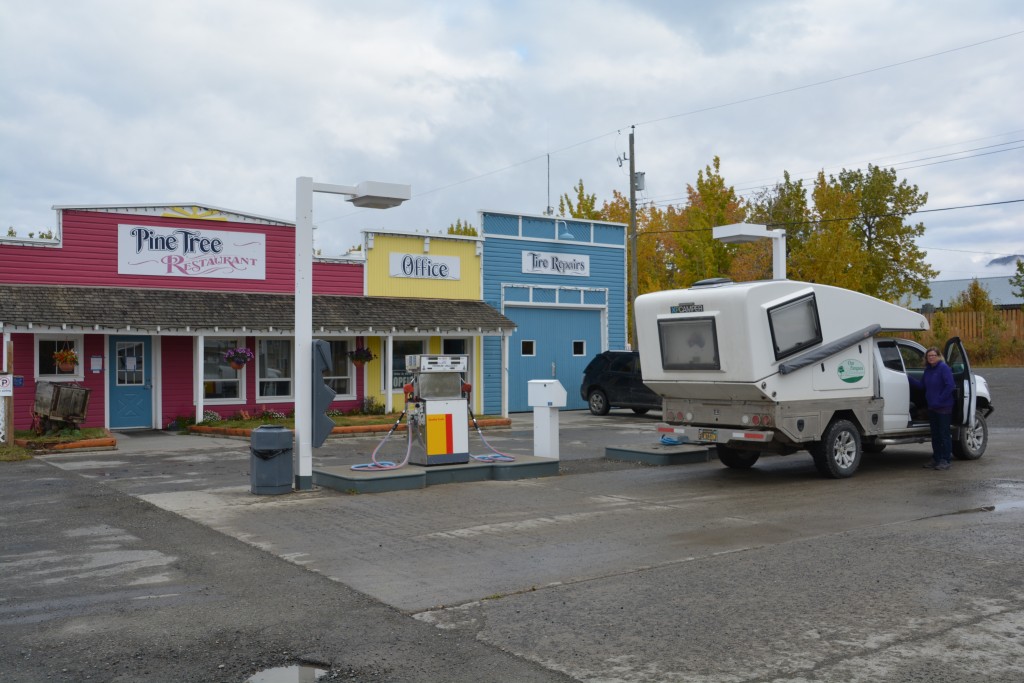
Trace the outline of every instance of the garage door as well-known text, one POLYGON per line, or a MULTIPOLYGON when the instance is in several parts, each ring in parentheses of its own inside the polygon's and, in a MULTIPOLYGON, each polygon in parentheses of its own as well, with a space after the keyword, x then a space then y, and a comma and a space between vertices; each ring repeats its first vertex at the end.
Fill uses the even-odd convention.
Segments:
POLYGON ((511 338, 509 348, 509 412, 529 411, 527 390, 529 380, 556 378, 567 391, 567 409, 584 409, 587 403, 578 395, 583 371, 590 359, 601 350, 601 311, 594 309, 538 308, 519 308, 507 306, 504 314, 516 323, 517 329, 511 338))

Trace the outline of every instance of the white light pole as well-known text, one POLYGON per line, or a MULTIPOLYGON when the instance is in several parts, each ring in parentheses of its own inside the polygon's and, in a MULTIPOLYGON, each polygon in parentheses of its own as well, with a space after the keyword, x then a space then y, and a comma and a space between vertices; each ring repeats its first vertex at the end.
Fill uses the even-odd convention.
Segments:
POLYGON ((755 242, 761 239, 771 239, 773 254, 773 279, 780 280, 786 280, 786 234, 784 230, 778 229, 770 230, 764 225, 739 223, 713 228, 713 238, 726 243, 744 243, 755 242))
POLYGON ((295 276, 294 312, 295 362, 294 368, 295 405, 294 416, 296 443, 298 448, 298 471, 295 477, 295 489, 300 490, 312 490, 312 375, 313 289, 313 197, 314 192, 347 196, 347 201, 360 208, 392 208, 411 198, 411 189, 409 185, 365 181, 357 186, 345 186, 316 183, 310 177, 299 177, 296 181, 295 276))

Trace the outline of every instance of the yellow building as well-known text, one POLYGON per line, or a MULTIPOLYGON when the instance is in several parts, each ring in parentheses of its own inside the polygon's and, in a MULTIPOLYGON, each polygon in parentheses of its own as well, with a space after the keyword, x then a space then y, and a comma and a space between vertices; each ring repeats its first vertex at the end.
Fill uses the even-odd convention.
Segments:
MULTIPOLYGON (((389 409, 404 406, 403 386, 411 379, 405 368, 406 355, 418 354, 467 355, 471 370, 467 379, 473 386, 470 407, 478 415, 482 405, 484 382, 501 381, 501 377, 488 378, 483 375, 483 336, 495 335, 496 331, 475 326, 470 318, 449 315, 446 311, 458 311, 467 307, 463 302, 474 302, 473 309, 481 303, 483 237, 368 231, 363 233, 363 249, 366 261, 364 271, 364 292, 369 297, 423 298, 425 306, 437 311, 436 322, 411 328, 401 320, 394 321, 390 328, 367 338, 367 344, 377 358, 363 366, 365 395, 384 404, 389 409)), ((497 331, 504 341, 502 348, 506 349, 509 330, 497 331)))

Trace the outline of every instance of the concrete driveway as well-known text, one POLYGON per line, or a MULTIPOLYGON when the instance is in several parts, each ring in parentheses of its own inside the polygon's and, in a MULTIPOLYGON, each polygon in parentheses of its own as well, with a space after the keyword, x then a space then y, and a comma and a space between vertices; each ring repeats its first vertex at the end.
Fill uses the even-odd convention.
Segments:
MULTIPOLYGON (((927 447, 890 447, 884 454, 868 455, 855 478, 838 481, 820 478, 806 454, 762 459, 752 471, 727 470, 716 462, 670 467, 649 467, 603 460, 604 447, 654 440, 657 418, 619 412, 600 419, 581 412, 562 414, 562 475, 536 480, 455 484, 377 495, 348 495, 328 490, 258 497, 248 492, 247 442, 160 434, 126 435, 116 453, 46 456, 45 461, 109 485, 351 587, 445 632, 485 643, 581 681, 1019 681, 1024 679, 1024 550, 1020 542, 1024 513, 1024 430, 994 426, 988 453, 979 462, 956 462, 950 472, 923 470, 927 447)), ((365 460, 380 441, 376 437, 333 440, 315 456, 319 464, 365 460)), ((499 451, 528 454, 532 445, 529 416, 517 416, 511 430, 485 433, 499 451)))

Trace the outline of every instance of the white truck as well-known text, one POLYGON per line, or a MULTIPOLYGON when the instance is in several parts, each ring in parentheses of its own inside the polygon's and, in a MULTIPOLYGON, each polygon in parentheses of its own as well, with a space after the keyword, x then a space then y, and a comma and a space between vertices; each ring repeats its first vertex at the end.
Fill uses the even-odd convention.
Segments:
MULTIPOLYGON (((720 462, 731 468, 751 468, 763 453, 788 454, 807 449, 820 473, 833 478, 850 477, 859 468, 863 450, 879 452, 889 444, 929 442, 930 434, 924 394, 911 386, 906 377, 922 377, 925 348, 911 340, 879 335, 884 332, 928 330, 925 316, 863 294, 830 286, 785 280, 736 283, 722 279, 701 281, 687 289, 651 293, 636 298, 635 315, 644 383, 663 398, 663 423, 658 430, 684 443, 715 445, 720 462)), ((959 337, 947 341, 943 354, 956 379, 956 401, 952 423, 954 456, 971 461, 983 456, 989 436, 985 418, 994 410, 986 381, 972 372, 959 337)))

